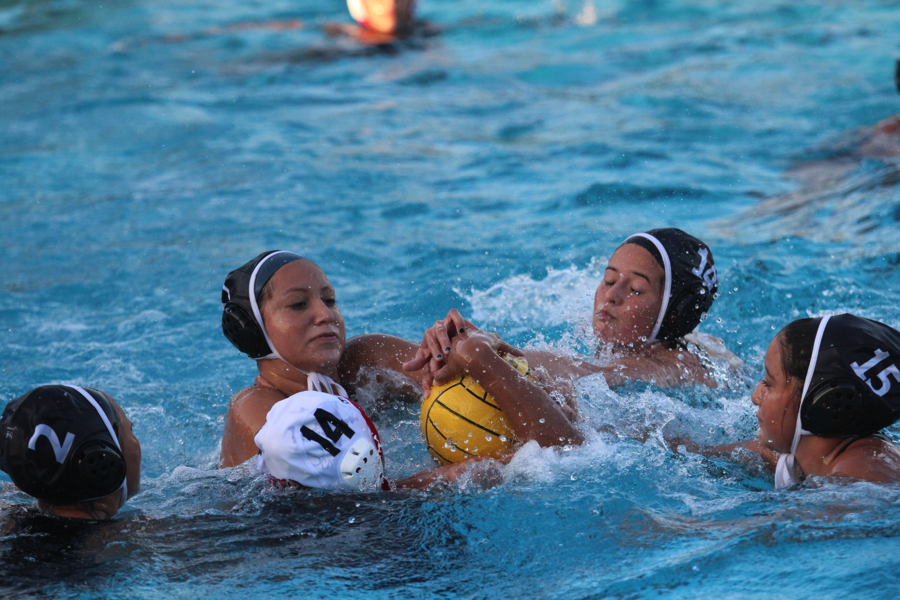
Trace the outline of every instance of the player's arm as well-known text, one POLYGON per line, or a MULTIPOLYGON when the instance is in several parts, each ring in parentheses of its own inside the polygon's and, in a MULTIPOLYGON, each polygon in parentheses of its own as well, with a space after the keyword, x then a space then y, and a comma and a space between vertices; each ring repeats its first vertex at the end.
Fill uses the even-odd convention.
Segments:
POLYGON ((545 351, 525 350, 521 353, 526 359, 530 367, 545 370, 548 376, 553 379, 564 379, 571 380, 576 379, 600 372, 607 373, 608 369, 583 361, 545 351))
POLYGON ((684 447, 686 451, 708 457, 730 457, 736 449, 743 448, 759 455, 773 471, 776 467, 778 456, 774 451, 761 444, 759 440, 753 439, 729 444, 713 446, 704 446, 686 437, 667 437, 666 441, 672 449, 677 452, 679 447, 684 447))
POLYGON ((535 440, 542 446, 552 446, 583 443, 584 439, 559 403, 551 397, 547 391, 536 383, 525 378, 498 354, 494 337, 479 331, 464 332, 453 339, 447 358, 448 367, 465 371, 487 391, 502 410, 517 438, 523 442, 535 440))
POLYGON ((492 338, 492 344, 497 351, 507 355, 522 356, 523 352, 505 342, 495 334, 483 332, 465 318, 455 309, 451 309, 444 319, 436 321, 433 326, 425 331, 421 342, 413 358, 402 364, 402 368, 409 372, 421 372, 421 387, 425 396, 429 395, 432 385, 442 385, 458 376, 460 370, 447 362, 447 355, 451 352, 452 346, 451 340, 461 334, 468 332, 485 333, 492 338))
POLYGON ((611 387, 620 386, 629 381, 636 380, 651 382, 658 387, 663 388, 695 383, 701 383, 711 388, 717 388, 717 382, 711 378, 696 356, 688 352, 668 351, 656 356, 619 357, 613 364, 601 366, 578 360, 545 352, 525 351, 524 354, 530 366, 544 367, 552 377, 575 379, 602 372, 607 383, 611 387))
POLYGON ((354 337, 348 341, 338 367, 341 382, 351 395, 355 395, 357 390, 376 381, 385 385, 385 392, 392 399, 399 399, 411 403, 420 402, 422 398, 420 388, 424 373, 427 369, 420 368, 414 371, 405 371, 402 367, 403 363, 412 360, 416 355, 419 345, 401 338, 384 334, 367 334, 354 337), (383 378, 379 379, 379 371, 392 371, 404 376, 400 378, 393 378, 390 382, 383 378))
POLYGON ((433 468, 393 482, 393 487, 400 489, 427 489, 437 485, 457 482, 463 475, 468 474, 473 481, 484 488, 492 487, 501 481, 501 476, 497 468, 497 463, 508 463, 513 455, 509 454, 499 459, 493 459, 486 457, 472 457, 459 463, 449 464, 433 468))
POLYGON ((226 468, 235 466, 244 462, 259 452, 254 440, 256 434, 266 422, 266 416, 274 404, 286 398, 284 394, 276 389, 253 386, 239 391, 231 400, 226 416, 221 452, 220 468, 226 468))

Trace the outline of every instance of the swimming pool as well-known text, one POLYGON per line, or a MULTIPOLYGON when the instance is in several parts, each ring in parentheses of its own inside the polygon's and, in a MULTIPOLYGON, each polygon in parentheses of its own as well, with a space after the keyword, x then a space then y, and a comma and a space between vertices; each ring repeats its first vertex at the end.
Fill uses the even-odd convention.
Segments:
MULTIPOLYGON (((424 0, 421 13, 445 31, 417 48, 365 56, 320 34, 319 24, 347 18, 341 0, 92 3, 80 0, 0 1, 0 258, 0 400, 4 403, 42 382, 84 383, 110 392, 132 417, 144 450, 144 489, 113 524, 86 527, 35 521, 25 532, 0 538, 4 593, 80 597, 542 597, 894 597, 897 593, 900 487, 813 481, 797 492, 776 493, 763 467, 674 455, 653 440, 666 422, 708 442, 751 437, 755 426, 748 390, 773 331, 795 317, 850 311, 898 327, 898 164, 860 156, 854 132, 900 110, 891 79, 900 15, 895 2, 594 1, 592 12, 579 0, 424 0), (449 493, 341 496, 276 492, 240 469, 217 473, 215 466, 227 398, 252 379, 254 368, 221 336, 219 291, 226 272, 267 248, 290 248, 316 259, 336 286, 350 335, 379 330, 412 338, 455 305, 518 344, 546 344, 577 352, 599 266, 627 233, 670 224, 696 233, 714 248, 724 292, 701 330, 718 335, 749 364, 726 391, 660 391, 635 384, 613 393, 593 378, 580 385, 588 425, 610 422, 621 432, 650 431, 649 444, 599 434, 588 446, 565 452, 525 447, 506 470, 506 483, 485 492, 466 484, 449 493), (230 23, 300 17, 309 26, 297 31, 252 30, 174 38, 230 23), (800 163, 821 176, 806 187, 783 174, 800 163)), ((430 464, 412 409, 377 413, 391 475, 408 475, 430 464)), ((25 498, 7 490, 0 497, 5 508, 25 498)))

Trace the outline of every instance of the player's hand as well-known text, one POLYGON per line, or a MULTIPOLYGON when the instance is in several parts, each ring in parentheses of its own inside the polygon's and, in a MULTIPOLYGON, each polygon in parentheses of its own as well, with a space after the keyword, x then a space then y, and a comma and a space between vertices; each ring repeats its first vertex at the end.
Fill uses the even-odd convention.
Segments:
POLYGON ((446 354, 451 351, 451 339, 467 331, 478 331, 477 327, 467 320, 455 309, 451 309, 445 318, 435 322, 433 326, 424 332, 422 341, 415 357, 401 366, 406 371, 418 371, 428 366, 428 370, 423 374, 422 381, 423 392, 428 395, 436 373, 442 372, 442 376, 446 376, 448 372, 442 370, 446 365, 446 354))

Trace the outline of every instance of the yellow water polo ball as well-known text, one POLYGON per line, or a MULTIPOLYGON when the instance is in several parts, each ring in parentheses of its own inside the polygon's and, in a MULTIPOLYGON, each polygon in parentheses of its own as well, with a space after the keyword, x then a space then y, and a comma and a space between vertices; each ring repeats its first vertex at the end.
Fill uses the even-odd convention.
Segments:
MULTIPOLYGON (((464 376, 445 385, 433 387, 430 394, 423 401, 420 414, 422 432, 430 454, 441 464, 457 463, 473 456, 498 457, 511 450, 516 439, 505 418, 503 412, 481 385, 469 376, 464 376)), ((527 376, 529 371, 527 361, 519 357, 503 356, 521 374, 527 376)))

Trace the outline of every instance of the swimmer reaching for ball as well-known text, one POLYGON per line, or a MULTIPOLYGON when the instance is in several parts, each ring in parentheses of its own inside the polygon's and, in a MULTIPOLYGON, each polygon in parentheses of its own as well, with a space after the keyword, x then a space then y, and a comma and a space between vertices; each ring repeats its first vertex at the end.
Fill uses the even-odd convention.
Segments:
POLYGON ((706 244, 680 230, 669 228, 631 235, 613 254, 595 294, 593 327, 601 343, 597 351, 612 349, 612 364, 602 366, 544 352, 516 350, 492 334, 483 333, 454 310, 426 332, 412 360, 404 359, 413 352, 408 341, 376 333, 351 339, 340 365, 342 377, 352 390, 368 384, 379 369, 411 372, 421 383, 427 397, 432 384, 446 384, 466 372, 492 394, 520 443, 534 439, 542 445, 581 443, 582 437, 575 428, 571 380, 601 372, 613 387, 633 378, 652 382, 661 387, 701 383, 714 388, 716 383, 698 357, 686 348, 684 336, 694 330, 711 306, 717 289, 717 275, 712 253, 706 244), (514 369, 496 353, 523 355, 536 374, 542 374, 540 385, 519 377, 514 369), (484 352, 489 345, 495 352, 484 352))
MULTIPOLYGON (((713 303, 718 285, 717 273, 711 250, 700 240, 678 229, 666 228, 632 235, 613 253, 595 293, 592 324, 599 343, 596 355, 610 354, 610 364, 603 366, 543 352, 524 352, 530 365, 544 368, 552 378, 577 378, 603 372, 609 385, 616 386, 632 379, 649 381, 661 388, 700 383, 715 388, 717 384, 698 357, 686 348, 685 337, 700 323, 713 303)), ((428 362, 432 374, 442 383, 447 376, 442 372, 441 351, 460 328, 475 329, 473 325, 454 310, 425 333, 416 359, 404 367, 415 371, 428 362)))
MULTIPOLYGON (((228 275, 222 291, 222 331, 234 346, 257 362, 259 373, 253 385, 234 394, 227 411, 221 453, 221 467, 234 467, 261 453, 261 467, 277 477, 310 486, 334 489, 369 489, 376 478, 371 472, 376 449, 378 466, 382 462, 377 431, 362 409, 351 401, 339 381, 338 365, 345 345, 345 326, 333 289, 323 271, 313 262, 293 252, 272 251, 263 253, 228 275)), ((452 481, 466 471, 467 465, 453 465, 393 483, 397 487, 422 487, 438 480, 452 481)))
POLYGON ((765 358, 765 375, 751 395, 759 426, 757 439, 714 448, 703 448, 685 439, 669 440, 674 445, 684 445, 688 450, 707 455, 729 453, 739 447, 754 451, 774 470, 776 490, 791 487, 811 475, 823 477, 846 477, 881 483, 900 481, 900 450, 879 431, 900 420, 900 332, 882 323, 846 314, 836 316, 797 320, 785 327, 770 343, 765 358))

